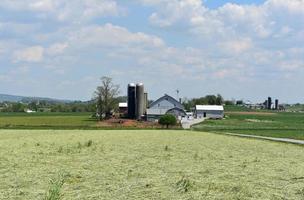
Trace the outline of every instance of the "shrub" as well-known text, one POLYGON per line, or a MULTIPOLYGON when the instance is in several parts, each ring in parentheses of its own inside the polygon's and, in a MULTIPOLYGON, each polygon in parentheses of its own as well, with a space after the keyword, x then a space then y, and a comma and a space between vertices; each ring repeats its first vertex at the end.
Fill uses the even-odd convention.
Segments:
POLYGON ((167 114, 163 116, 159 119, 159 124, 164 125, 165 125, 168 129, 170 125, 173 126, 177 124, 177 121, 175 116, 170 114, 167 114))
POLYGON ((86 145, 87 147, 91 147, 93 143, 92 139, 91 141, 90 139, 87 143, 86 141, 86 145))

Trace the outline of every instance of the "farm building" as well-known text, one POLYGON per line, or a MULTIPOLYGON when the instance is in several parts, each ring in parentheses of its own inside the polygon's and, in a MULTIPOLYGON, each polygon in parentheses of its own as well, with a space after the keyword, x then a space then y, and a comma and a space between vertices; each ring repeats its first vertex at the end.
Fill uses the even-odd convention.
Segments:
POLYGON ((152 103, 147 110, 147 120, 150 121, 156 121, 162 116, 166 114, 171 114, 175 116, 176 116, 177 119, 181 119, 181 118, 186 116, 186 113, 182 104, 178 101, 172 97, 166 94, 165 95, 152 103))
POLYGON ((119 103, 119 113, 122 114, 127 114, 128 112, 128 104, 126 103, 119 103))
POLYGON ((211 105, 196 105, 195 110, 195 114, 194 114, 196 118, 203 118, 218 119, 222 119, 224 116, 224 108, 223 106, 211 105))

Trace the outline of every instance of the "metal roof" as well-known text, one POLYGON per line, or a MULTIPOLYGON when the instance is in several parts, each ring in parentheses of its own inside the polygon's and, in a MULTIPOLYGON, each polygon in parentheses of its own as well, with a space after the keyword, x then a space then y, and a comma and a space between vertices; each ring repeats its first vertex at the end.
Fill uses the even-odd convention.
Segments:
POLYGON ((196 110, 200 110, 215 111, 224 111, 224 107, 223 106, 213 105, 196 105, 196 110))
POLYGON ((184 109, 184 106, 178 101, 172 97, 166 94, 164 96, 155 101, 151 103, 149 107, 151 108, 156 105, 160 102, 164 100, 166 100, 172 103, 173 104, 177 105, 175 106, 181 109, 184 109))
POLYGON ((124 107, 128 107, 128 104, 126 103, 119 103, 119 107, 122 107, 120 108, 124 107))

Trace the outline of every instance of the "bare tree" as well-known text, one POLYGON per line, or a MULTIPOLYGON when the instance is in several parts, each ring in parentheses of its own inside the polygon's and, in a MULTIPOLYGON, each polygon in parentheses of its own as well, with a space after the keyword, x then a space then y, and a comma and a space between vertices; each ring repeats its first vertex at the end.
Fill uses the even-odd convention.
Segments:
POLYGON ((101 85, 97 87, 97 88, 94 94, 95 94, 95 98, 97 111, 97 115, 99 119, 99 120, 108 119, 111 117, 112 112, 115 108, 116 107, 116 103, 115 99, 119 93, 119 85, 115 85, 113 82, 112 78, 105 76, 101 78, 101 85))

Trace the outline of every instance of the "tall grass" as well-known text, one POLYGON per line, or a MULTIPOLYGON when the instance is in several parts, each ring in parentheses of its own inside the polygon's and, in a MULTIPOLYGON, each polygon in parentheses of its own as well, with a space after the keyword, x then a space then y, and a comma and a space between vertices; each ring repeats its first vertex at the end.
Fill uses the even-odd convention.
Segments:
POLYGON ((45 196, 44 200, 61 200, 63 196, 62 192, 62 188, 64 184, 66 179, 68 176, 68 174, 63 172, 60 172, 57 177, 54 178, 50 180, 50 185, 48 190, 45 196))

